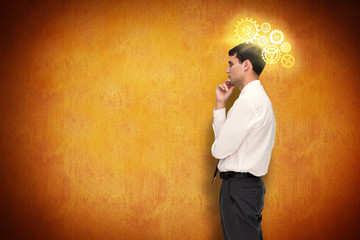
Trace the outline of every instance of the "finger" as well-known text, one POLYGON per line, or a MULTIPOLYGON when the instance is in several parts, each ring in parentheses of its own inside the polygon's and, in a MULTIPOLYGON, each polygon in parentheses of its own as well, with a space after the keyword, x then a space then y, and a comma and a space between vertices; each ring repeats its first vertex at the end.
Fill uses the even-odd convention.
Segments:
POLYGON ((222 84, 226 90, 227 91, 228 90, 228 86, 224 83, 225 84, 222 84))

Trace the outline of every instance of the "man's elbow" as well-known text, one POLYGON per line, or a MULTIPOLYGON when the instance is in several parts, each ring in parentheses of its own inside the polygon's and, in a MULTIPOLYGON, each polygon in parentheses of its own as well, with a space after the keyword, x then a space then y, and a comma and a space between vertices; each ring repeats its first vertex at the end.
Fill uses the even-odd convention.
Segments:
POLYGON ((223 154, 225 154, 219 151, 216 151, 218 150, 214 147, 212 147, 211 152, 212 156, 217 159, 222 159, 223 157, 224 159, 223 154))

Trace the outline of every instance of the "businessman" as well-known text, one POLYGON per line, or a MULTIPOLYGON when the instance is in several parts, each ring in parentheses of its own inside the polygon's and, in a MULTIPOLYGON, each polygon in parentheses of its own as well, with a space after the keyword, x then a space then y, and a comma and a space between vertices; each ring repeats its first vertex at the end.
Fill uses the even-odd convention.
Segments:
POLYGON ((225 82, 216 87, 216 106, 212 113, 214 118, 212 125, 214 132, 215 140, 212 145, 211 150, 212 155, 219 160, 215 170, 213 182, 219 169, 222 181, 219 199, 220 211, 224 240, 263 240, 263 234, 261 226, 262 212, 264 206, 265 186, 261 177, 267 173, 271 155, 275 140, 276 123, 272 104, 261 83, 259 77, 264 68, 266 63, 262 58, 262 48, 255 43, 242 43, 229 50, 229 65, 226 71, 228 78, 225 82), (227 100, 237 86, 241 92, 226 116, 225 106, 227 100))

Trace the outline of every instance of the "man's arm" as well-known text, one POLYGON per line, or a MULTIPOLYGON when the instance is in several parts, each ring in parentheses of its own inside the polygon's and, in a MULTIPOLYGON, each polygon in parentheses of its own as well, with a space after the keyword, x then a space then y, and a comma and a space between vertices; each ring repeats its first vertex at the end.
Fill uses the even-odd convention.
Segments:
POLYGON ((216 104, 216 109, 215 107, 216 110, 221 109, 226 107, 226 102, 217 101, 216 104))
POLYGON ((254 110, 251 106, 249 100, 245 98, 241 98, 233 107, 231 115, 226 118, 225 113, 225 108, 217 109, 216 108, 213 110, 214 116, 214 120, 212 125, 214 130, 215 140, 210 151, 215 158, 220 159, 224 158, 230 155, 235 152, 258 120, 254 110))
POLYGON ((226 119, 226 113, 225 108, 217 109, 215 108, 213 111, 214 120, 213 121, 212 125, 214 132, 215 139, 217 139, 222 125, 223 125, 226 119))

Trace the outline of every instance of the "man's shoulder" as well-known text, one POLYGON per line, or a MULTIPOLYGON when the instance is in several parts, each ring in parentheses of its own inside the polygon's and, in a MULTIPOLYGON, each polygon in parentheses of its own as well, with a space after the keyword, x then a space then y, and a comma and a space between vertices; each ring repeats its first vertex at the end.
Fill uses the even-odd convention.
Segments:
POLYGON ((242 101, 249 101, 249 102, 254 105, 257 104, 263 105, 261 104, 271 104, 270 98, 268 96, 264 88, 261 84, 256 84, 258 85, 254 85, 250 88, 246 89, 246 91, 242 94, 240 93, 239 97, 237 100, 237 102, 242 101))
POLYGON ((269 97, 268 96, 265 92, 259 92, 256 94, 244 94, 238 98, 240 99, 237 101, 240 102, 244 104, 247 104, 252 107, 251 108, 255 110, 256 114, 260 116, 264 112, 266 112, 266 110, 269 106, 270 107, 272 108, 272 104, 269 97))
POLYGON ((255 91, 247 92, 242 95, 238 98, 240 102, 241 101, 247 101, 251 103, 252 104, 267 104, 270 100, 268 96, 265 91, 257 90, 255 91))

